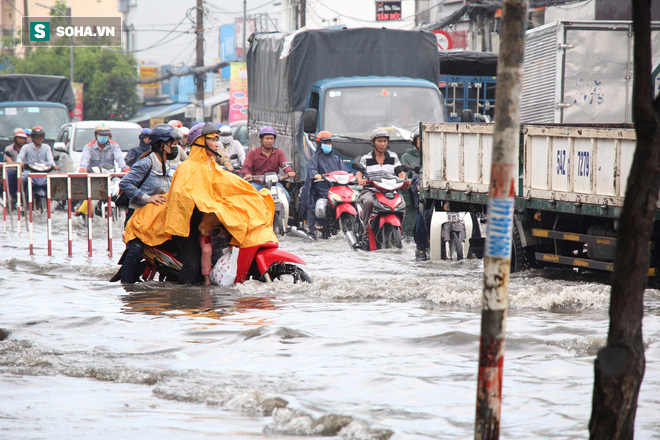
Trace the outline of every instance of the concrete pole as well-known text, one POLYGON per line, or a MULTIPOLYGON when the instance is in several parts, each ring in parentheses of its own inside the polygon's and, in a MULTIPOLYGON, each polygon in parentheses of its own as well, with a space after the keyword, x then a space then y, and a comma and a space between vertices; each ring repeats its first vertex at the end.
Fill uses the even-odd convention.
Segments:
POLYGON ((528 4, 526 0, 504 0, 503 5, 503 14, 497 76, 494 135, 488 208, 486 248, 485 246, 481 330, 475 432, 475 440, 493 440, 499 438, 503 366, 505 341, 505 326, 508 302, 508 291, 511 257, 515 188, 515 182, 518 176, 518 159, 520 103, 524 40, 526 28, 528 4))
POLYGON ((243 0, 243 17, 242 38, 242 57, 243 61, 246 61, 246 47, 247 33, 246 35, 247 29, 246 31, 247 25, 247 7, 246 0, 243 0))
MULTIPOLYGON (((203 21, 204 15, 203 0, 197 0, 196 15, 196 65, 198 68, 204 66, 204 26, 203 21)), ((205 120, 204 113, 204 86, 205 74, 198 73, 195 75, 196 83, 196 96, 198 108, 201 108, 202 116, 201 120, 205 120)))

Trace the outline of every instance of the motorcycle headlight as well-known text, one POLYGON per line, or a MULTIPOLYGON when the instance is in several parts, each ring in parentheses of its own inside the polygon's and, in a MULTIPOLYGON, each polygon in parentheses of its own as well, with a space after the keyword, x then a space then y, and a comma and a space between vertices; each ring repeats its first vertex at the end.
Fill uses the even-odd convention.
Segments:
POLYGON ((400 207, 404 202, 403 198, 401 197, 400 196, 399 201, 395 206, 395 209, 400 207))

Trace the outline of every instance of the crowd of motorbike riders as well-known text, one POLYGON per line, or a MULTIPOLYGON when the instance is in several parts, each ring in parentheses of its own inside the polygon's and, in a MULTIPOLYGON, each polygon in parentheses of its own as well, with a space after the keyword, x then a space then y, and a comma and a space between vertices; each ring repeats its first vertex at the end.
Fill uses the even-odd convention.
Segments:
MULTIPOLYGON (((139 145, 124 155, 119 145, 113 141, 111 129, 104 123, 99 123, 94 130, 95 137, 83 148, 79 172, 86 173, 98 169, 116 167, 126 173, 118 185, 128 198, 125 238, 127 245, 121 272, 121 282, 132 283, 138 280, 139 265, 145 241, 152 241, 154 235, 165 233, 176 245, 179 258, 183 263, 178 281, 182 284, 208 283, 211 266, 209 235, 222 210, 227 211, 227 199, 234 210, 258 216, 259 192, 263 187, 263 180, 252 179, 273 172, 285 179, 296 176, 282 150, 274 146, 278 135, 274 128, 266 126, 259 131, 260 145, 246 153, 241 143, 232 138, 230 126, 211 123, 198 123, 189 129, 175 120, 142 130, 139 135, 139 145), (157 212, 140 216, 130 221, 136 212, 148 205, 162 206, 161 221, 157 212), (220 179, 226 171, 242 176, 251 186, 220 179), (216 186, 219 182, 230 190, 224 200, 218 200, 216 186), (218 211, 210 221, 208 215, 216 206, 218 211)), ((418 206, 419 180, 416 165, 420 165, 420 138, 417 129, 411 133, 412 146, 400 157, 388 149, 389 135, 387 130, 377 127, 371 134, 372 151, 355 161, 355 179, 363 188, 356 199, 359 206, 357 222, 364 226, 356 245, 369 249, 368 223, 374 207, 375 192, 369 183, 384 177, 395 177, 409 189, 413 206, 418 206)), ((326 199, 333 183, 322 176, 335 172, 352 173, 333 151, 333 135, 326 130, 316 135, 317 147, 311 158, 300 195, 301 209, 310 237, 320 236, 327 223, 318 216, 317 201, 326 199)), ((27 130, 16 128, 12 144, 5 148, 5 163, 18 163, 23 169, 24 188, 32 165, 45 164, 52 170, 58 170, 50 146, 43 142, 45 134, 41 126, 27 130)), ((414 228, 415 260, 428 260, 429 222, 426 213, 418 209, 414 228)), ((16 167, 8 167, 7 175, 9 191, 14 202, 17 189, 16 167)), ((289 202, 290 194, 279 181, 277 185, 289 202)), ((231 223, 230 214, 225 214, 226 223, 231 223)), ((241 235, 237 228, 233 235, 241 235)))

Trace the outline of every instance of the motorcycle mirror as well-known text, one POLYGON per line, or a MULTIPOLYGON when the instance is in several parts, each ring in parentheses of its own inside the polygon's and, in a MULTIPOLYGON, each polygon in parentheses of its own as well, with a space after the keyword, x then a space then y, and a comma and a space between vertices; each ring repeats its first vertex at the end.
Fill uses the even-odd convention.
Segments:
POLYGON ((394 173, 397 175, 403 171, 403 172, 407 172, 410 171, 411 168, 409 166, 405 165, 400 165, 394 168, 394 173))
POLYGON ((420 168, 421 168, 419 164, 417 164, 413 169, 414 172, 418 174, 419 174, 420 170, 420 168))
POLYGON ((230 157, 231 160, 238 159, 238 155, 236 154, 232 154, 230 157))
POLYGON ((365 168, 361 163, 357 162, 353 162, 352 165, 351 165, 354 170, 359 171, 364 173, 366 169, 365 168))

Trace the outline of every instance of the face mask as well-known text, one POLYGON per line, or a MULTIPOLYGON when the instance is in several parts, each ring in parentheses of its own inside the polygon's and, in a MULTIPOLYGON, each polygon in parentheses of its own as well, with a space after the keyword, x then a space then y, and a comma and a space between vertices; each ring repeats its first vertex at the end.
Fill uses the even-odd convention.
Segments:
POLYGON ((231 143, 232 139, 233 141, 232 136, 222 136, 221 135, 220 140, 223 144, 227 144, 231 143))
POLYGON ((178 148, 174 147, 172 147, 172 151, 170 153, 166 153, 166 156, 167 160, 173 160, 177 158, 179 154, 178 148))
POLYGON ((332 150, 332 145, 328 144, 322 144, 321 147, 322 151, 327 154, 329 154, 332 150))
POLYGON ((109 140, 109 136, 98 136, 97 140, 99 144, 106 144, 109 140))

